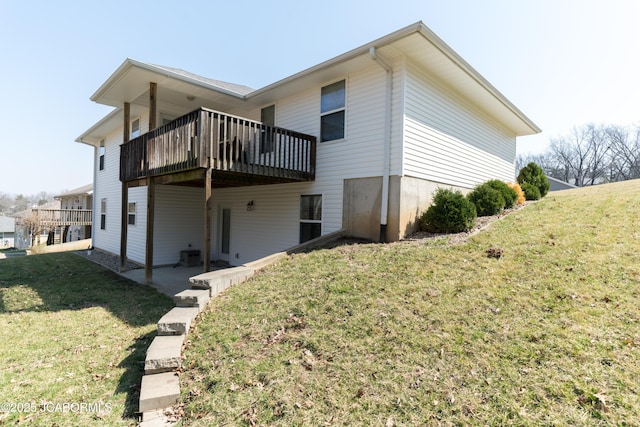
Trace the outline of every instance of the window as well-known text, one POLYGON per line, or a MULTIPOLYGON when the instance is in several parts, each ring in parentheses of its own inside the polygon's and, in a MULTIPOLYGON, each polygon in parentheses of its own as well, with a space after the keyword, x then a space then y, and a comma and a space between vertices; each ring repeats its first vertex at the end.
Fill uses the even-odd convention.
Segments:
POLYGON ((135 225, 136 223, 136 204, 135 202, 131 202, 129 203, 128 204, 128 225, 135 225))
POLYGON ((300 244, 320 236, 322 231, 322 195, 301 195, 300 212, 300 244))
POLYGON ((106 227, 106 217, 107 205, 107 201, 106 197, 101 199, 100 220, 100 229, 105 231, 106 227))
POLYGON ((100 142, 99 151, 98 149, 99 157, 99 170, 104 170, 105 147, 105 142, 103 138, 100 142))
POLYGON ((140 121, 139 119, 135 119, 131 124, 131 137, 129 138, 133 139, 139 136, 140 136, 140 121))
MULTIPOLYGON (((266 129, 262 131, 260 146, 260 153, 273 152, 275 147, 275 136, 273 133, 272 129, 266 129)), ((275 104, 261 109, 261 121, 264 125, 271 126, 275 126, 275 104)))
POLYGON ((345 79, 322 88, 321 93, 321 142, 330 141, 344 138, 345 134, 345 79))

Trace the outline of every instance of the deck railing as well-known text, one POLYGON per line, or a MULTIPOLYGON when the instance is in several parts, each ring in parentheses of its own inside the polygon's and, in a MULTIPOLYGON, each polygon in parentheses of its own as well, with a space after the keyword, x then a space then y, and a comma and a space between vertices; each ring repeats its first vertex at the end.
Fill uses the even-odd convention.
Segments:
POLYGON ((36 215, 40 224, 46 226, 79 225, 77 226, 88 225, 92 225, 92 210, 74 209, 33 209, 33 211, 36 215))
POLYGON ((121 145, 120 172, 120 181, 129 181, 141 178, 210 167, 216 171, 230 172, 289 180, 313 180, 315 175, 316 137, 281 128, 265 125, 259 122, 203 108, 192 112, 150 132, 121 145))

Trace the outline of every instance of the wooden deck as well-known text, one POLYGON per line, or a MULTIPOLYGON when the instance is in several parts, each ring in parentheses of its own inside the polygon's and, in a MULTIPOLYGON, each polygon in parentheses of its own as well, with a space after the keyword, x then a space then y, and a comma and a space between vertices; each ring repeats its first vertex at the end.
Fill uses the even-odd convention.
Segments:
POLYGON ((253 185, 315 180, 316 138, 312 136, 211 110, 201 108, 150 132, 121 145, 120 168, 120 181, 128 182, 166 175, 181 175, 186 178, 176 178, 184 182, 201 182, 202 171, 211 170, 211 177, 216 186, 253 185))
POLYGON ((92 210, 70 209, 32 209, 40 225, 45 227, 54 226, 92 226, 92 210))

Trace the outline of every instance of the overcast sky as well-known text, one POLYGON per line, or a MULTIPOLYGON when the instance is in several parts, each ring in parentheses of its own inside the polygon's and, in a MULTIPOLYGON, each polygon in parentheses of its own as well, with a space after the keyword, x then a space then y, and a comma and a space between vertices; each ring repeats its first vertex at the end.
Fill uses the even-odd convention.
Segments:
POLYGON ((63 1, 0 0, 0 128, 0 193, 32 195, 41 191, 60 193, 92 182, 93 148, 73 141, 111 109, 91 102, 89 98, 127 57, 147 62, 180 68, 203 76, 259 88, 421 20, 540 127, 543 134, 518 139, 518 152, 542 152, 552 137, 567 134, 572 127, 592 122, 631 125, 640 123, 638 103, 640 99, 638 46, 640 41, 640 1, 630 0, 403 0, 245 1, 194 0, 175 2, 157 0, 63 1))

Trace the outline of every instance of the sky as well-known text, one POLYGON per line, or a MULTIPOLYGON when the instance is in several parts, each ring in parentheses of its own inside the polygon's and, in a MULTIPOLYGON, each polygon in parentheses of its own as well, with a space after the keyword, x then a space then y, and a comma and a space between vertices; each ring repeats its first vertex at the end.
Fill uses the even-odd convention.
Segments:
POLYGON ((628 126, 640 124, 638 101, 640 97, 640 59, 636 50, 640 40, 640 0, 325 0, 320 2, 273 0, 247 1, 192 0, 185 2, 162 0, 58 1, 0 0, 0 193, 31 195, 44 191, 57 194, 91 183, 93 175, 93 148, 73 141, 112 109, 92 102, 89 98, 126 58, 178 68, 210 78, 241 84, 258 89, 421 20, 542 129, 543 133, 518 139, 518 153, 542 153, 547 147, 550 139, 568 134, 572 128, 590 123, 628 126))

